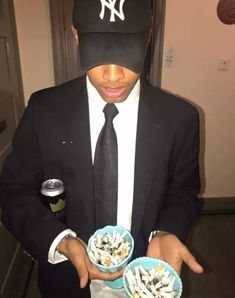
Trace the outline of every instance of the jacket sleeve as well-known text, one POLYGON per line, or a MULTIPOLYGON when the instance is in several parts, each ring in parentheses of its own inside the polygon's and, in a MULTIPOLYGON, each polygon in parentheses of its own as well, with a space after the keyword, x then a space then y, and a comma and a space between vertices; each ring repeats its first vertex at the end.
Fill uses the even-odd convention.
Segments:
POLYGON ((156 229, 170 232, 174 234, 183 241, 186 239, 188 228, 197 214, 197 202, 198 198, 197 196, 200 189, 199 166, 199 117, 198 113, 195 109, 192 115, 191 120, 187 130, 181 138, 183 140, 179 145, 175 154, 173 165, 171 165, 171 175, 169 175, 168 188, 162 209, 156 223, 156 229))
POLYGON ((48 257, 48 252, 51 244, 59 233, 66 229, 66 226, 56 219, 48 209, 42 204, 40 196, 40 188, 43 180, 42 157, 40 150, 40 146, 34 122, 35 96, 33 95, 30 100, 13 138, 12 151, 4 163, 0 179, 0 203, 2 210, 2 221, 6 226, 23 246, 28 253, 37 260, 41 260, 46 261, 48 257))

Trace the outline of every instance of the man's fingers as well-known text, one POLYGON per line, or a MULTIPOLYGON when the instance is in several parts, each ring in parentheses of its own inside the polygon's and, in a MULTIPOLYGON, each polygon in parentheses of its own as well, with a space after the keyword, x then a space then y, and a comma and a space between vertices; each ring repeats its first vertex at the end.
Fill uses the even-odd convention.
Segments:
POLYGON ((122 269, 116 272, 103 272, 98 269, 95 265, 91 264, 91 263, 88 259, 86 262, 86 265, 88 269, 90 275, 90 279, 110 280, 114 280, 122 276, 124 269, 122 269))
POLYGON ((121 270, 120 270, 116 272, 112 273, 106 272, 101 272, 99 273, 99 277, 100 279, 109 281, 110 280, 114 280, 122 276, 124 271, 123 269, 121 270))
POLYGON ((203 270, 202 266, 198 263, 196 259, 189 251, 184 245, 181 250, 181 255, 182 259, 188 266, 193 272, 198 273, 202 273, 203 271, 203 270))
POLYGON ((88 282, 89 278, 89 276, 86 266, 85 267, 82 263, 82 265, 76 267, 80 280, 80 286, 81 288, 85 288, 88 282))
POLYGON ((75 267, 79 276, 80 280, 80 288, 85 288, 89 280, 89 270, 87 266, 87 259, 86 255, 82 256, 81 256, 75 260, 74 260, 73 264, 75 267), (83 262, 82 260, 83 258, 83 262))

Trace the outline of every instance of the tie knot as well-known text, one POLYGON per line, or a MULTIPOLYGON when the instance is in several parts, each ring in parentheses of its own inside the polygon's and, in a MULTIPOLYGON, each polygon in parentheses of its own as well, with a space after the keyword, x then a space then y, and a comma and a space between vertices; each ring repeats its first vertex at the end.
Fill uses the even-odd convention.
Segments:
POLYGON ((107 103, 104 108, 103 111, 105 115, 106 120, 108 120, 108 121, 110 120, 111 122, 118 113, 118 109, 116 108, 115 104, 111 103, 107 103))

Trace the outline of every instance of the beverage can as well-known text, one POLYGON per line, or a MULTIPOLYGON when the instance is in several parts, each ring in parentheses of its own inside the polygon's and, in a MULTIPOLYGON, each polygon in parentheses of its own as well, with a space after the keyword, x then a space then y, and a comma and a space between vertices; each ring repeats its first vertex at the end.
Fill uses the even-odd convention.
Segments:
POLYGON ((41 192, 43 199, 43 204, 52 212, 54 216, 60 219, 64 219, 65 213, 66 202, 65 201, 65 189, 64 185, 62 181, 58 179, 50 179, 48 180, 47 180, 42 183, 41 192))

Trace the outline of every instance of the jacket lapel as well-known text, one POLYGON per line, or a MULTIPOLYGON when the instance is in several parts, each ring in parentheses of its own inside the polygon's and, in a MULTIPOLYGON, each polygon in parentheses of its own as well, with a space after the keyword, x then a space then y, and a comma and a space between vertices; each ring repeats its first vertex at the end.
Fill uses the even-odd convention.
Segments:
POLYGON ((73 140, 73 144, 67 158, 68 158, 69 167, 72 174, 66 176, 73 178, 67 183, 71 185, 72 197, 77 196, 79 199, 72 203, 72 208, 75 207, 70 213, 74 214, 74 218, 72 219, 72 223, 77 223, 84 220, 86 217, 86 224, 82 232, 81 227, 80 223, 80 235, 86 238, 85 234, 90 235, 94 232, 94 207, 93 184, 93 170, 91 154, 90 129, 89 120, 88 99, 85 78, 82 83, 75 87, 74 92, 66 105, 70 105, 67 116, 69 118, 63 122, 70 124, 66 129, 70 139, 73 140), (75 210, 80 212, 79 214, 75 214, 75 210), (79 206, 79 209, 75 208, 79 206))
POLYGON ((139 232, 144 213, 146 202, 147 204, 147 198, 150 191, 153 180, 155 178, 160 174, 160 167, 164 144, 164 135, 162 127, 162 117, 158 105, 156 96, 154 97, 146 91, 146 87, 142 85, 141 89, 140 98, 138 120, 136 146, 135 169, 134 195, 132 217, 132 233, 135 239, 139 232))

